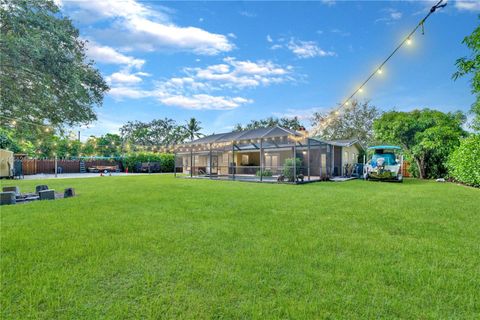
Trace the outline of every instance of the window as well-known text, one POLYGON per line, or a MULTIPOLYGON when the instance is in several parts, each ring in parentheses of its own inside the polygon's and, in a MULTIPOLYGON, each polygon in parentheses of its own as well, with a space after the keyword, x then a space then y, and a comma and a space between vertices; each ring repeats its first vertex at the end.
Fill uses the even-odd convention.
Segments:
POLYGON ((242 165, 246 165, 249 164, 249 156, 247 155, 242 155, 241 158, 241 163, 242 165))
POLYGON ((348 151, 345 151, 344 154, 345 163, 347 163, 349 159, 349 155, 348 151))
POLYGON ((228 153, 224 153, 223 156, 222 165, 228 165, 229 159, 229 155, 228 153))
POLYGON ((266 154, 265 157, 265 167, 270 168, 274 168, 278 167, 279 163, 279 155, 277 154, 266 154))

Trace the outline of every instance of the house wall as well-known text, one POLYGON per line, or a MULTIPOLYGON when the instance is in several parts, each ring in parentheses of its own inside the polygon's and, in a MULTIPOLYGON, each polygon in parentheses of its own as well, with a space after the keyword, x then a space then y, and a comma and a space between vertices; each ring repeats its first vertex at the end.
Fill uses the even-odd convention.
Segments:
POLYGON ((345 174, 344 169, 345 171, 345 166, 348 164, 354 164, 358 162, 358 156, 360 152, 359 148, 354 143, 354 145, 347 147, 342 147, 342 174, 345 174))
MULTIPOLYGON (((235 162, 237 166, 236 174, 253 174, 259 169, 260 163, 260 150, 256 151, 243 152, 235 151, 235 159, 232 158, 232 151, 215 151, 212 153, 218 157, 218 168, 212 172, 222 175, 227 175, 231 173, 230 163, 235 162), (242 155, 249 155, 249 164, 254 166, 250 168, 247 166, 241 169, 242 155)), ((330 175, 331 167, 331 163, 330 146, 327 153, 327 145, 320 146, 312 146, 310 150, 310 175, 316 177, 320 176, 324 178, 330 175)), ((286 148, 282 149, 264 149, 264 169, 271 171, 273 175, 278 175, 282 174, 286 159, 292 158, 292 152, 291 148, 286 148)), ((194 155, 194 163, 195 169, 194 174, 198 174, 198 169, 208 173, 209 165, 209 154, 194 155)), ((307 176, 308 170, 306 147, 302 148, 298 147, 296 157, 302 159, 302 164, 300 168, 297 168, 298 172, 307 176)), ((183 172, 189 174, 190 172, 190 154, 183 154, 178 156, 177 166, 183 166, 183 172)), ((356 147, 352 147, 349 150, 350 159, 352 152, 358 154, 356 147)), ((337 151, 337 156, 343 153, 344 150, 340 147, 336 147, 337 151)), ((341 166, 343 157, 338 157, 341 159, 335 159, 335 162, 339 161, 338 166, 341 166)))

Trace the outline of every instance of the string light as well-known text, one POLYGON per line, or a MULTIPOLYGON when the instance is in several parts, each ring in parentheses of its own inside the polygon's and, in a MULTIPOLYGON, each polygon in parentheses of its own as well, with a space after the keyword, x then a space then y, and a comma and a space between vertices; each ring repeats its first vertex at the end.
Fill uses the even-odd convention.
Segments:
POLYGON ((400 43, 384 61, 380 65, 374 72, 370 74, 362 84, 337 108, 339 109, 349 104, 349 101, 358 93, 363 93, 363 87, 377 74, 382 74, 382 68, 397 52, 404 44, 408 45, 412 45, 412 37, 421 25, 422 29, 422 35, 423 31, 424 24, 429 17, 433 13, 438 9, 445 7, 448 3, 443 3, 444 0, 440 0, 433 6, 432 6, 428 14, 422 19, 420 21, 415 27, 400 43))

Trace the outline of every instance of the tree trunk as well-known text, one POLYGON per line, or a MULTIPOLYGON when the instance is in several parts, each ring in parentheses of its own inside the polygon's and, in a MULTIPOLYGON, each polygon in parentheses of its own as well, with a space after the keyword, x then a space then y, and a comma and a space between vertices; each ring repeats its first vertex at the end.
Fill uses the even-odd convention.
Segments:
POLYGON ((421 179, 425 179, 425 173, 424 162, 423 157, 421 158, 415 158, 415 161, 417 165, 419 174, 419 178, 421 179))

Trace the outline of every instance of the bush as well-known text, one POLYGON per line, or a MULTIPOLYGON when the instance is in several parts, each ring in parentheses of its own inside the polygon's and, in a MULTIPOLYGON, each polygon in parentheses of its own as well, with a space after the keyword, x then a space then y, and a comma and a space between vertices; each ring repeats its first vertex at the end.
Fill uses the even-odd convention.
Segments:
POLYGON ((147 152, 142 153, 135 153, 127 154, 122 160, 123 167, 128 169, 131 172, 135 172, 137 163, 160 162, 161 172, 174 172, 174 154, 159 153, 147 152))
MULTIPOLYGON (((292 182, 296 181, 295 180, 294 178, 293 167, 293 159, 291 158, 287 158, 289 159, 285 159, 284 167, 283 171, 283 175, 287 181, 292 182)), ((302 163, 300 158, 295 158, 295 162, 297 173, 301 167, 302 163)))
POLYGON ((476 187, 480 187, 480 134, 474 134, 462 140, 460 146, 449 156, 448 166, 450 177, 457 181, 476 187))
POLYGON ((268 170, 264 170, 262 173, 259 169, 256 173, 256 176, 270 177, 274 176, 273 175, 272 171, 268 170))

